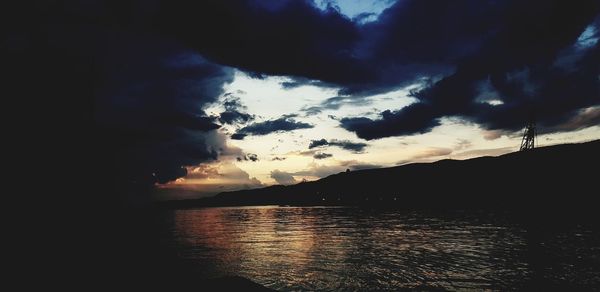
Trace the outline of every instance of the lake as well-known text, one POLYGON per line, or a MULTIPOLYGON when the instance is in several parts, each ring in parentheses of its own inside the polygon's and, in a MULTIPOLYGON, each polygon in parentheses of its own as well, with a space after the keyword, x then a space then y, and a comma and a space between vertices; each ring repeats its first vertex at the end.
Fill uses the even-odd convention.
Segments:
POLYGON ((515 223, 507 213, 503 215, 471 212, 445 214, 347 207, 295 207, 261 206, 169 210, 165 242, 176 249, 180 258, 193 264, 195 272, 199 279, 233 275, 242 276, 267 287, 278 290, 392 290, 400 288, 436 288, 452 290, 510 290, 554 284, 583 288, 600 287, 600 236, 594 229, 582 225, 554 228, 552 232, 541 231, 526 225, 515 223))

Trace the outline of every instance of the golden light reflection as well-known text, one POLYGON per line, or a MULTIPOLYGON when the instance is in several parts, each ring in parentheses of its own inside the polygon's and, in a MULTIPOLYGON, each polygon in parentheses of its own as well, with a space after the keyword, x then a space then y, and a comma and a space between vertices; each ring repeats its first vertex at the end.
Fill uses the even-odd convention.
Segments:
POLYGON ((503 274, 512 271, 521 271, 526 268, 513 251, 523 248, 523 240, 519 235, 521 231, 509 231, 504 227, 473 225, 469 222, 451 221, 435 218, 415 218, 397 213, 374 214, 370 211, 356 208, 259 206, 253 207, 212 208, 175 211, 175 233, 179 244, 186 247, 182 256, 202 262, 210 261, 217 275, 233 274, 243 276, 275 289, 289 289, 301 287, 306 290, 324 289, 329 290, 339 287, 370 287, 392 283, 398 287, 417 287, 426 283, 453 290, 458 285, 470 285, 474 288, 485 288, 492 279, 508 276, 503 274), (507 258, 495 264, 514 265, 509 267, 500 267, 490 264, 490 258, 507 258))
POLYGON ((294 222, 293 212, 285 212, 285 219, 279 207, 262 207, 258 208, 210 208, 198 210, 176 211, 175 216, 176 228, 178 233, 183 235, 182 239, 184 243, 197 245, 201 244, 209 248, 222 251, 227 254, 236 254, 238 258, 253 262, 259 259, 265 264, 275 264, 282 259, 279 251, 283 251, 287 260, 293 259, 296 263, 301 265, 308 256, 314 244, 314 235, 313 219, 304 217, 301 224, 294 222), (225 236, 228 240, 223 240, 225 236))

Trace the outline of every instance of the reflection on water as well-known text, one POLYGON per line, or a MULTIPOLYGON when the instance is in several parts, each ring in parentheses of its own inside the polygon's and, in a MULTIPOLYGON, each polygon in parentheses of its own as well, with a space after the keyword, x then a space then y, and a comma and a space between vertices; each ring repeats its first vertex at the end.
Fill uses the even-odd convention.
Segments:
POLYGON ((174 210, 171 239, 182 258, 192 261, 196 264, 199 277, 209 278, 226 275, 239 275, 271 288, 279 290, 342 290, 435 287, 453 290, 490 289, 504 290, 522 287, 531 277, 542 278, 546 281, 561 281, 568 278, 574 281, 600 284, 597 266, 600 261, 600 253, 598 236, 580 229, 573 234, 562 234, 549 241, 532 243, 530 233, 523 228, 492 220, 482 220, 476 216, 469 218, 465 216, 445 218, 414 213, 334 207, 268 207, 213 208, 182 210, 174 210), (546 257, 545 252, 553 258, 548 263, 537 259, 546 257))

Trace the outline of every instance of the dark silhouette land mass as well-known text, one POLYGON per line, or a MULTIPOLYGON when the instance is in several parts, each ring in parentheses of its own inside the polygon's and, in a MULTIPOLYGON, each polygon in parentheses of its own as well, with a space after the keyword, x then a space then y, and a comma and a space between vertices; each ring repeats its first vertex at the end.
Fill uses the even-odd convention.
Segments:
POLYGON ((194 200, 185 200, 165 202, 165 206, 177 207, 252 205, 380 205, 416 209, 429 208, 433 209, 484 208, 518 210, 539 212, 544 210, 553 211, 557 210, 578 212, 592 207, 596 196, 594 191, 597 186, 597 166, 599 161, 600 139, 590 142, 575 144, 564 144, 511 153, 496 157, 481 157, 465 160, 454 160, 446 159, 431 163, 415 163, 395 167, 363 170, 338 173, 316 181, 306 182, 288 186, 278 185, 263 188, 220 193, 214 197, 194 200))

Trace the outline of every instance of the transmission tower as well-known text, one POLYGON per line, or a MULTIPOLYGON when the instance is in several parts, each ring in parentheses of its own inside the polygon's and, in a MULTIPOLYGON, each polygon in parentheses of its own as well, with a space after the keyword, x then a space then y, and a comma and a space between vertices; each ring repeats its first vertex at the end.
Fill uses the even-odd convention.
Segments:
POLYGON ((534 149, 535 145, 535 139, 537 135, 535 122, 534 119, 530 119, 530 120, 526 127, 522 140, 520 148, 520 151, 524 151, 534 149))

